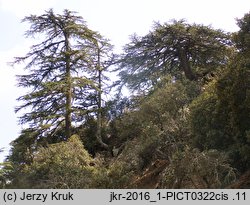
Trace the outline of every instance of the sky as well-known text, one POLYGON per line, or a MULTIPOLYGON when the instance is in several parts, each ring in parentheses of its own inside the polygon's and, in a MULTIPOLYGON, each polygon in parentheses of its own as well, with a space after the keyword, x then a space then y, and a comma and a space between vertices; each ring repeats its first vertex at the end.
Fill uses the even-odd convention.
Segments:
POLYGON ((235 18, 241 18, 250 11, 250 0, 144 0, 0 0, 0 26, 1 30, 0 35, 0 149, 4 148, 4 152, 0 154, 0 163, 8 153, 9 147, 9 143, 18 136, 22 127, 18 123, 18 115, 14 113, 14 107, 18 105, 16 99, 25 93, 25 90, 16 87, 16 75, 24 73, 21 66, 12 67, 7 63, 13 61, 13 57, 22 56, 29 51, 29 47, 34 43, 34 39, 25 39, 24 32, 28 29, 28 25, 20 22, 24 17, 32 14, 41 15, 46 10, 53 8, 56 13, 61 13, 65 9, 75 11, 84 18, 89 28, 99 32, 111 41, 114 46, 116 52, 121 52, 124 45, 129 42, 129 36, 135 33, 139 35, 146 35, 151 29, 154 22, 168 22, 173 19, 179 20, 184 18, 189 23, 194 23, 210 25, 214 28, 223 30, 229 32, 234 32, 238 30, 235 18))

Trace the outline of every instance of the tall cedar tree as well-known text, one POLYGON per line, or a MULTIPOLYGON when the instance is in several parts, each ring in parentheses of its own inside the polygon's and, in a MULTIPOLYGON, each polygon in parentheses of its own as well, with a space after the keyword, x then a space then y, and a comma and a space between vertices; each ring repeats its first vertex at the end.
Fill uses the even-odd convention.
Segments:
POLYGON ((28 61, 24 69, 29 70, 29 74, 18 75, 19 87, 31 88, 29 93, 17 98, 24 103, 16 108, 16 112, 28 107, 30 111, 19 118, 21 124, 29 124, 29 128, 36 130, 36 134, 37 138, 51 137, 60 135, 60 140, 67 140, 72 134, 72 123, 78 123, 83 121, 86 114, 97 110, 97 92, 101 92, 100 81, 96 82, 97 76, 104 68, 98 60, 98 56, 103 55, 107 57, 107 53, 111 52, 111 47, 105 39, 99 34, 89 29, 81 16, 76 16, 74 12, 65 10, 63 15, 54 14, 53 10, 49 10, 44 14, 40 16, 32 15, 26 18, 22 21, 31 23, 30 29, 26 32, 26 37, 32 37, 38 34, 46 39, 38 44, 32 46, 30 50, 25 57, 16 57, 14 64, 28 61), (103 46, 101 50, 99 44, 103 46))
POLYGON ((96 135, 97 141, 102 147, 107 149, 108 145, 103 142, 102 139, 102 114, 103 110, 102 103, 103 99, 102 97, 102 93, 109 91, 104 88, 104 85, 107 86, 106 82, 110 80, 104 73, 106 72, 111 65, 115 63, 116 56, 111 52, 113 47, 109 44, 107 40, 103 39, 105 40, 100 40, 95 44, 96 48, 92 50, 94 51, 93 55, 95 58, 95 67, 96 73, 92 79, 95 83, 97 86, 97 91, 95 96, 93 97, 96 99, 97 109, 97 128, 96 135))
POLYGON ((131 37, 131 42, 125 46, 124 53, 121 58, 120 63, 120 74, 123 84, 127 84, 132 89, 144 90, 156 85, 163 76, 170 74, 176 78, 180 78, 184 75, 188 79, 192 81, 196 81, 215 70, 217 68, 226 64, 228 60, 229 49, 231 42, 228 34, 225 33, 220 30, 216 30, 206 26, 193 24, 193 25, 188 24, 183 20, 179 21, 175 21, 161 25, 160 23, 156 23, 153 30, 146 35, 142 37, 135 35, 131 37))

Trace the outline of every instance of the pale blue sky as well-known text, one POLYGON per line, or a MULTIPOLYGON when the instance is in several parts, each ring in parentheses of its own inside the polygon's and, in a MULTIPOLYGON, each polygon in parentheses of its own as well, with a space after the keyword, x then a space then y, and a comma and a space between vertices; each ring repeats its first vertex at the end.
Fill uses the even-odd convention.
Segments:
POLYGON ((235 18, 241 18, 246 13, 250 11, 250 0, 148 0, 0 0, 0 24, 1 28, 0 37, 0 124, 0 148, 6 147, 6 151, 0 155, 0 162, 8 152, 8 144, 17 137, 21 128, 17 123, 17 116, 14 112, 14 107, 17 105, 16 98, 24 93, 24 90, 16 87, 15 75, 23 72, 21 67, 12 68, 6 63, 13 60, 13 56, 23 56, 33 41, 24 38, 23 34, 28 27, 24 24, 20 23, 21 19, 30 14, 41 14, 46 10, 53 8, 55 12, 59 13, 65 9, 76 11, 86 20, 89 27, 94 30, 98 31, 106 37, 110 39, 112 44, 115 45, 116 51, 121 51, 122 46, 128 42, 129 36, 134 33, 141 35, 146 34, 151 28, 153 21, 167 22, 172 19, 185 19, 191 23, 202 23, 206 25, 210 24, 215 28, 219 28, 228 31, 237 31, 237 27, 235 23, 235 18))

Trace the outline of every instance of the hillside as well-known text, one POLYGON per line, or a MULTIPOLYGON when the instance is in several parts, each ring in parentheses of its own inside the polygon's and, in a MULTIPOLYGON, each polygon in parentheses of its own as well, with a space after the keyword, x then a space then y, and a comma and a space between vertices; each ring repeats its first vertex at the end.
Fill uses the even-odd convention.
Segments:
POLYGON ((237 21, 239 32, 231 33, 198 24, 190 24, 183 20, 173 20, 165 24, 156 23, 148 34, 143 36, 133 35, 121 55, 115 54, 109 41, 99 33, 90 29, 82 17, 66 9, 62 14, 57 14, 51 9, 40 16, 36 15, 27 16, 23 21, 30 24, 30 28, 26 33, 27 37, 39 36, 40 43, 33 45, 25 56, 15 58, 13 65, 24 64, 25 74, 17 76, 18 86, 27 89, 28 92, 18 98, 19 103, 15 111, 20 113, 19 122, 22 126, 20 134, 11 144, 11 150, 0 170, 0 187, 5 188, 60 188, 64 189, 105 188, 161 188, 165 189, 192 188, 249 188, 250 166, 250 19, 250 12, 237 21), (120 80, 111 83, 110 77, 115 72, 120 80), (125 97, 122 92, 125 87, 129 90, 129 95, 125 97))

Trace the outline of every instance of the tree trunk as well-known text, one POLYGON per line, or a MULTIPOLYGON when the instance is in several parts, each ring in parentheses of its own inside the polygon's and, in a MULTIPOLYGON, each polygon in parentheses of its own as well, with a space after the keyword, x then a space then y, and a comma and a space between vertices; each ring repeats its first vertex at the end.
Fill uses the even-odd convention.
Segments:
POLYGON ((66 52, 65 56, 66 66, 66 76, 65 74, 66 80, 66 95, 65 120, 65 131, 66 139, 69 139, 71 135, 71 131, 72 121, 71 117, 72 101, 72 84, 71 80, 70 57, 70 53, 69 36, 66 32, 65 37, 65 44, 66 52))
POLYGON ((102 71, 100 63, 100 50, 98 46, 98 64, 97 62, 98 70, 97 68, 98 72, 98 100, 97 105, 98 103, 97 120, 97 140, 98 142, 103 148, 108 149, 108 145, 102 141, 102 131, 101 133, 102 127, 102 109, 101 111, 102 107, 102 86, 101 77, 102 71))
POLYGON ((179 46, 177 49, 177 51, 180 63, 180 69, 182 69, 183 70, 185 75, 187 78, 188 79, 192 81, 196 81, 197 79, 197 77, 193 72, 190 66, 189 59, 188 61, 187 55, 184 49, 179 46))

